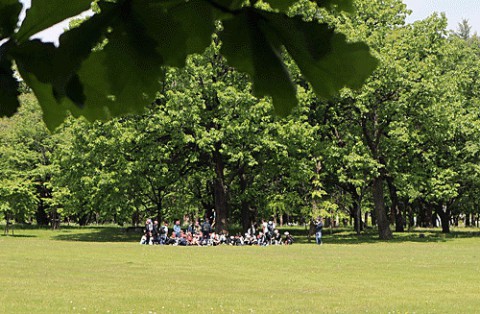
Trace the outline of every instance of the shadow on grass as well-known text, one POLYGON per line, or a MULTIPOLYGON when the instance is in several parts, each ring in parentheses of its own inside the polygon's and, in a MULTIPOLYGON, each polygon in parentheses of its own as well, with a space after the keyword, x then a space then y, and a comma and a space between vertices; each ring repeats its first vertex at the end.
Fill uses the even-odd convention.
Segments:
MULTIPOLYGON (((329 229, 324 230, 323 235, 323 243, 328 244, 352 245, 359 244, 378 243, 382 242, 389 243, 415 242, 420 243, 445 242, 452 241, 459 238, 475 238, 480 237, 480 231, 455 231, 448 234, 441 233, 441 230, 433 229, 423 229, 400 233, 394 233, 393 239, 388 241, 380 240, 376 230, 372 229, 367 230, 358 235, 350 229, 339 228, 331 230, 329 229)), ((315 243, 315 237, 313 236, 308 241, 307 231, 299 229, 289 230, 296 240, 295 243, 300 244, 304 244, 315 243)))
POLYGON ((117 227, 75 227, 77 228, 70 229, 60 230, 58 234, 52 237, 53 240, 68 241, 95 242, 139 242, 142 235, 141 233, 129 232, 117 227))
MULTIPOLYGON (((442 233, 440 229, 417 229, 409 232, 401 233, 394 233, 394 238, 389 241, 385 241, 379 240, 376 229, 368 229, 358 236, 351 228, 338 228, 330 229, 326 228, 323 233, 323 240, 325 244, 351 245, 386 242, 391 243, 416 242, 420 243, 443 242, 453 241, 459 238, 475 238, 480 237, 480 229, 459 230, 455 230, 448 234, 442 233)), ((138 242, 142 236, 141 232, 130 230, 113 225, 98 225, 84 227, 63 225, 59 230, 52 231, 51 239, 55 240, 64 241, 99 242, 138 242)), ((295 239, 295 244, 315 244, 315 236, 312 236, 309 243, 307 236, 308 231, 301 227, 284 227, 279 228, 282 234, 286 231, 290 232, 295 239)), ((22 229, 29 230, 52 230, 48 228, 32 225, 17 225, 14 231, 20 233, 22 229)), ((29 238, 38 236, 35 235, 28 235, 16 234, 7 237, 29 238)))
POLYGON ((11 235, 13 234, 4 235, 6 234, 1 234, 0 236, 3 237, 21 238, 34 238, 38 236, 35 235, 31 235, 17 234, 11 235))

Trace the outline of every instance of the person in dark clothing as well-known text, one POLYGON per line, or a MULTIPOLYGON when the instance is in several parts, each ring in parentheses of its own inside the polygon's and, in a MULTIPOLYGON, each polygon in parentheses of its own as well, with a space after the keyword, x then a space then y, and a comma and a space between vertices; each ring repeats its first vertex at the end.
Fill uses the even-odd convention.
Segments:
POLYGON ((159 244, 160 242, 160 240, 159 235, 160 237, 159 230, 159 224, 157 220, 155 220, 153 224, 152 237, 152 242, 155 244, 159 244))
POLYGON ((285 232, 284 235, 285 235, 284 242, 285 245, 289 245, 293 244, 294 240, 294 239, 290 233, 289 232, 285 232))
POLYGON ((144 244, 150 244, 152 241, 153 224, 151 220, 152 219, 147 219, 146 222, 144 232, 145 237, 146 235, 146 243, 144 244))
POLYGON ((203 235, 204 239, 208 239, 212 230, 211 225, 208 218, 207 217, 205 221, 202 225, 202 228, 201 228, 203 235))
POLYGON ((324 225, 323 221, 324 220, 320 217, 319 216, 315 222, 315 232, 316 241, 317 245, 322 245, 322 230, 324 225))

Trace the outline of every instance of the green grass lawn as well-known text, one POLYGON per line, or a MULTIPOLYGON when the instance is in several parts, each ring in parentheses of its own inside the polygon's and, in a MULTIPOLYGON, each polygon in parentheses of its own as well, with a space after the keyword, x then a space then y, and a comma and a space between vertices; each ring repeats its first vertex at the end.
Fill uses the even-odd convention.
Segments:
MULTIPOLYGON (((480 239, 475 232, 458 232, 445 236, 435 232, 423 231, 426 236, 420 239, 418 232, 398 235, 392 243, 376 242, 373 235, 357 237, 346 231, 325 236, 325 246, 301 243, 292 246, 264 247, 194 247, 142 246, 138 244, 138 235, 123 234, 120 229, 111 227, 92 228, 64 228, 58 231, 35 229, 15 230, 15 236, 0 236, 1 281, 0 290, 0 313, 271 313, 478 313, 480 309, 480 239)), ((294 230, 300 242, 306 242, 298 228, 294 230)))

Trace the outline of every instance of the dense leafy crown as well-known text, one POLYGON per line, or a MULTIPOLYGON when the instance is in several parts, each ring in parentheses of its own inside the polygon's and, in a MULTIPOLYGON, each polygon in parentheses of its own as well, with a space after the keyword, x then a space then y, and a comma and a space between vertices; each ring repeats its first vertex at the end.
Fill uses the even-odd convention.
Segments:
MULTIPOLYGON (((345 36, 334 32, 333 28, 317 22, 307 22, 296 16, 292 17, 286 14, 296 0, 268 0, 247 2, 238 0, 138 0, 96 1, 100 10, 78 27, 65 32, 60 38, 58 48, 52 44, 30 39, 35 34, 55 24, 90 9, 92 0, 32 0, 32 5, 20 27, 16 28, 22 5, 16 0, 0 0, 0 39, 4 39, 0 51, 0 115, 12 115, 18 107, 17 93, 18 83, 11 68, 14 61, 23 79, 34 91, 44 111, 44 119, 49 127, 53 128, 62 122, 67 111, 92 119, 107 118, 121 114, 141 111, 145 105, 152 102, 159 87, 163 66, 182 66, 187 55, 202 52, 209 44, 217 22, 221 20, 223 29, 220 33, 223 54, 231 65, 249 74, 253 83, 253 91, 256 96, 271 96, 277 112, 285 115, 297 102, 295 86, 284 66, 282 55, 285 51, 291 56, 319 96, 330 97, 343 87, 358 88, 376 66, 376 60, 370 55, 368 46, 362 43, 349 43, 345 36), (93 49, 102 43, 103 49, 93 49)), ((352 11, 352 0, 313 0, 319 7, 352 11)))

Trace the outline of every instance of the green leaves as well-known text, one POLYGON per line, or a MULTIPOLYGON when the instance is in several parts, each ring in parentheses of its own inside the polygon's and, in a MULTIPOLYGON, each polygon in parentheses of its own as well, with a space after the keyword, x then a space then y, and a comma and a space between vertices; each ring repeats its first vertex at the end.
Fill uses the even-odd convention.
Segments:
POLYGON ((46 121, 50 128, 54 128, 61 123, 68 110, 75 115, 82 115, 91 120, 98 119, 105 119, 127 113, 140 113, 144 106, 152 102, 155 94, 160 87, 158 83, 162 76, 162 66, 182 66, 187 55, 200 52, 210 43, 214 28, 213 9, 205 1, 195 0, 187 2, 173 1, 166 5, 157 1, 145 1, 136 0, 118 4, 100 3, 101 13, 95 15, 77 27, 61 35, 59 47, 34 41, 27 41, 14 50, 14 55, 18 60, 24 74, 46 111, 46 121), (108 40, 102 49, 91 53, 93 47, 100 42, 103 37, 108 40), (54 110, 47 109, 54 106, 54 110))
MULTIPOLYGON (((235 67, 249 74, 253 81, 253 90, 257 97, 271 96, 277 112, 285 116, 297 103, 295 87, 285 67, 283 55, 287 50, 319 96, 330 97, 344 86, 359 87, 377 63, 368 53, 368 47, 362 44, 348 44, 344 36, 336 34, 325 25, 304 22, 298 17, 291 18, 283 13, 271 13, 250 7, 244 7, 249 3, 239 0, 222 1, 189 0, 138 0, 98 1, 100 12, 89 18, 78 27, 66 32, 61 36, 59 47, 28 39, 33 35, 55 24, 89 9, 92 0, 76 0, 67 3, 63 0, 34 0, 20 29, 13 34, 19 10, 18 2, 7 0, 0 3, 0 17, 5 17, 0 24, 0 35, 14 37, 2 51, 2 59, 15 60, 24 79, 37 95, 45 112, 45 119, 50 129, 59 125, 69 110, 74 116, 82 115, 91 120, 104 119, 123 114, 141 112, 144 106, 152 102, 155 94, 160 88, 159 83, 165 66, 182 67, 188 55, 202 52, 211 42, 217 20, 221 20, 225 28, 221 36, 223 46, 221 51, 235 67)), ((8 78, 8 62, 3 61, 3 83, 11 88, 1 92, 7 107, 1 109, 0 114, 12 114, 17 105, 13 101, 12 80, 8 78)), ((292 0, 264 0, 274 9, 285 12, 296 2, 292 0)), ((341 10, 349 9, 352 1, 329 0, 316 2, 321 6, 335 7, 341 10)))
POLYGON ((302 73, 312 85, 317 95, 326 98, 332 97, 343 87, 359 88, 378 64, 377 60, 370 55, 368 46, 362 43, 348 43, 344 35, 335 33, 327 24, 305 23, 299 17, 291 18, 277 14, 264 13, 288 52, 298 65, 302 73))
MULTIPOLYGON (((354 12, 354 6, 352 0, 314 0, 313 2, 317 3, 318 6, 323 7, 330 9, 335 9, 341 11, 350 12, 350 13, 354 12)), ((299 0, 262 0, 265 2, 269 3, 272 8, 280 10, 282 12, 286 12, 288 9, 299 0)))
POLYGON ((346 86, 356 88, 360 86, 377 65, 377 61, 370 55, 368 46, 360 43, 348 43, 344 35, 337 34, 325 24, 303 22, 299 17, 290 18, 282 14, 269 13, 251 9, 245 9, 232 19, 224 22, 224 32, 220 35, 223 42, 223 52, 230 64, 247 73, 251 76, 254 86, 254 93, 258 96, 271 95, 277 112, 284 114, 288 113, 297 103, 294 86, 284 67, 281 54, 283 46, 296 62, 305 77, 312 85, 317 95, 326 98, 334 96, 340 89, 346 86))
POLYGON ((265 2, 269 3, 272 8, 280 10, 282 12, 286 12, 290 6, 291 6, 297 2, 297 0, 265 0, 265 2))
POLYGON ((6 38, 10 36, 14 31, 17 24, 19 14, 23 6, 16 0, 0 0, 0 39, 6 38))
POLYGON ((296 91, 287 71, 281 59, 281 44, 270 32, 262 17, 255 10, 247 9, 232 19, 224 22, 224 30, 220 35, 223 42, 222 52, 226 57, 229 63, 236 68, 249 74, 253 82, 253 90, 255 95, 260 97, 270 95, 272 96, 274 105, 277 112, 283 115, 287 115, 296 103, 296 91))
POLYGON ((91 0, 72 0, 68 1, 62 0, 32 0, 31 8, 27 10, 26 16, 19 30, 16 34, 16 39, 21 42, 27 41, 29 37, 66 19, 77 15, 89 9, 90 8, 91 0))
POLYGON ((353 3, 353 0, 316 0, 317 4, 324 7, 331 9, 336 9, 342 11, 353 13, 355 10, 353 3))
MULTIPOLYGON (((17 98, 18 94, 18 82, 13 76, 12 64, 11 60, 4 58, 0 58, 0 115, 11 115, 16 112, 19 105, 17 98)), ((0 55, 2 50, 0 49, 0 55)))
POLYGON ((206 1, 196 0, 192 0, 187 2, 181 1, 174 1, 175 5, 170 8, 168 8, 154 0, 144 1, 137 0, 132 2, 132 16, 131 20, 141 26, 142 30, 149 40, 153 40, 153 50, 161 57, 161 61, 166 65, 179 67, 184 65, 187 55, 195 53, 201 53, 210 44, 212 34, 215 30, 214 21, 214 10, 206 1))

